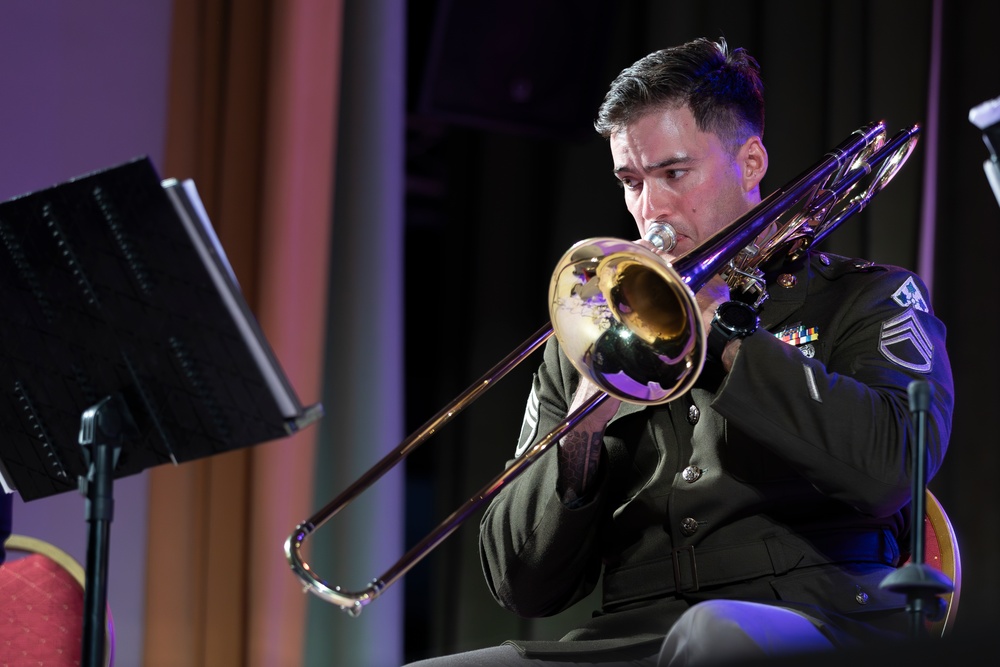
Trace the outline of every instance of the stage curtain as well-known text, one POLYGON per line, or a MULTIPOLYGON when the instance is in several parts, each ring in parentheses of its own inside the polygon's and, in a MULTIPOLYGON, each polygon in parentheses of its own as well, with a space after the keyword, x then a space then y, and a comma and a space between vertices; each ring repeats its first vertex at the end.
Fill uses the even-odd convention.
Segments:
MULTIPOLYGON (((173 16, 167 142, 163 176, 194 179, 246 297, 304 405, 316 402, 321 393, 328 253, 331 229, 342 8, 340 0, 176 0, 173 16)), ((312 471, 317 434, 312 426, 288 438, 172 467, 151 470, 144 659, 145 665, 300 665, 306 612, 306 598, 292 578, 281 545, 297 523, 312 513, 312 471)))

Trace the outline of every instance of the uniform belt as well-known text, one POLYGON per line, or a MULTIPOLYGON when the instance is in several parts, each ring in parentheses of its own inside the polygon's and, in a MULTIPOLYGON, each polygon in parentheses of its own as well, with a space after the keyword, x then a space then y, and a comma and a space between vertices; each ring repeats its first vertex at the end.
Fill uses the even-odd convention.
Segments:
POLYGON ((895 565, 899 553, 893 537, 883 531, 870 531, 863 533, 836 534, 808 538, 808 542, 787 537, 779 537, 727 547, 706 548, 691 546, 676 548, 669 555, 641 563, 606 569, 604 576, 604 605, 678 593, 691 593, 703 588, 788 572, 797 567, 844 562, 870 562, 895 565))

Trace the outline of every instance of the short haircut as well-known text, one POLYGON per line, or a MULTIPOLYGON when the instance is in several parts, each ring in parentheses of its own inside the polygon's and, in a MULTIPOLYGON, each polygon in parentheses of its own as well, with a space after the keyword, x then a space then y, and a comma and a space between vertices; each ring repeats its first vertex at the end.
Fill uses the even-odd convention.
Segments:
POLYGON ((625 69, 615 78, 599 109, 594 125, 600 135, 607 138, 621 130, 640 117, 658 109, 688 106, 700 130, 715 134, 729 149, 735 150, 752 136, 762 136, 764 128, 764 109, 763 86, 758 62, 743 48, 730 50, 723 37, 717 43, 702 37, 687 43, 651 53, 625 69))

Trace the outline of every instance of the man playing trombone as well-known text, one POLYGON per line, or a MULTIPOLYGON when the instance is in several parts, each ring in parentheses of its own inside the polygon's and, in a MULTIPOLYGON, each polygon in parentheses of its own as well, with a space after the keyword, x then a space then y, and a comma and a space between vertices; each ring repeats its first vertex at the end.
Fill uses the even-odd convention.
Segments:
MULTIPOLYGON (((606 395, 601 378, 621 375, 621 367, 584 378, 557 338, 549 339, 532 387, 515 457, 520 457, 580 406, 591 406, 575 428, 560 438, 554 454, 541 457, 495 497, 481 522, 481 555, 487 583, 499 604, 524 618, 557 615, 602 585, 602 604, 589 621, 557 641, 510 641, 501 646, 425 661, 420 665, 699 665, 853 646, 909 633, 905 597, 879 585, 905 559, 908 543, 913 427, 908 411, 908 385, 925 380, 932 390, 927 431, 928 479, 942 464, 951 430, 953 387, 943 324, 934 316, 925 284, 911 271, 816 251, 791 241, 760 263, 746 287, 721 270, 699 284, 689 320, 699 323, 704 340, 684 345, 705 367, 668 402, 642 405, 606 395)), ((645 245, 678 265, 685 257, 698 256, 720 231, 759 208, 768 158, 763 142, 764 104, 758 64, 745 50, 702 39, 650 54, 626 69, 613 81, 594 124, 609 141, 614 173, 645 245)), ((759 248, 785 233, 776 220, 755 234, 759 248)))

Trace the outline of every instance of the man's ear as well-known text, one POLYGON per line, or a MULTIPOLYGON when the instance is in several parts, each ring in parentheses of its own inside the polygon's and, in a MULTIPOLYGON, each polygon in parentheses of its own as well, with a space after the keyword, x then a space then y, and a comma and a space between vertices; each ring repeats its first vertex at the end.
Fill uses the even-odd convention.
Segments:
POLYGON ((768 164, 768 157, 767 152, 759 136, 753 136, 746 141, 740 149, 737 158, 741 169, 743 181, 743 188, 745 192, 750 192, 758 188, 767 170, 768 164))

